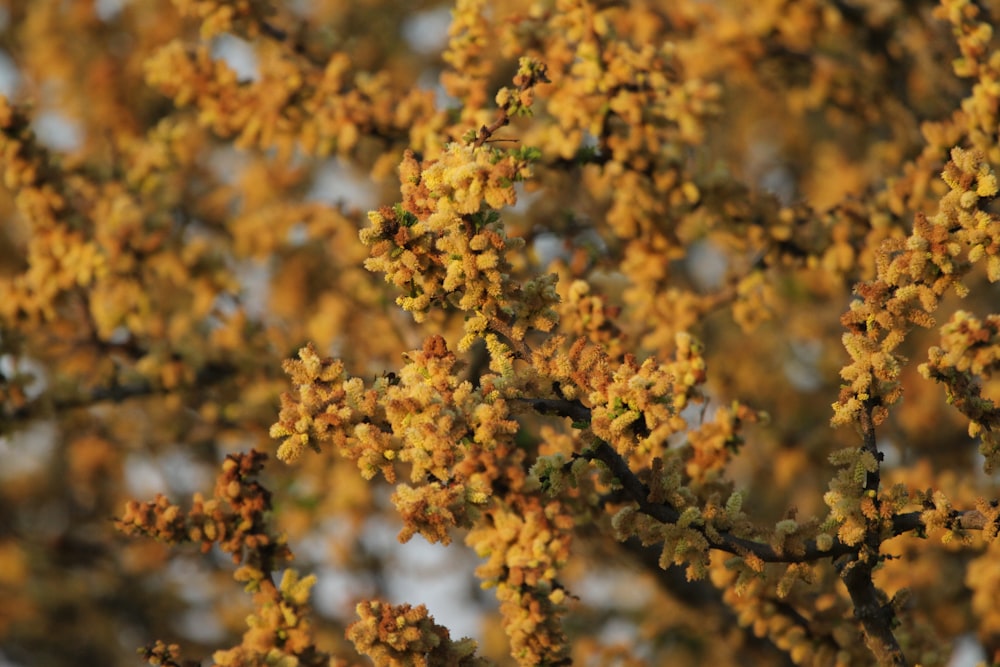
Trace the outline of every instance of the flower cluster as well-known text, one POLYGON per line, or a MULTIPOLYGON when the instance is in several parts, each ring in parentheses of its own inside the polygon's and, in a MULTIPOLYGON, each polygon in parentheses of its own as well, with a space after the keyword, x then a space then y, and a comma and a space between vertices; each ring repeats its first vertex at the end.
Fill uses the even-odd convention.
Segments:
POLYGON ((489 498, 494 480, 504 472, 486 459, 510 455, 510 439, 517 429, 502 398, 488 399, 468 381, 460 381, 456 374, 457 359, 441 337, 430 337, 422 350, 409 353, 409 362, 395 378, 382 377, 368 390, 358 378, 346 378, 341 361, 320 358, 312 346, 301 349, 300 360, 285 362, 296 388, 296 395, 283 394, 280 419, 271 429, 271 436, 285 438, 277 455, 288 463, 300 457, 308 445, 318 450, 321 442, 331 442, 337 451, 355 462, 366 480, 381 472, 388 481, 396 482, 396 464, 409 464, 411 484, 399 484, 393 499, 405 522, 400 538, 403 542, 418 532, 432 542, 450 542, 449 528, 467 524, 489 498))
POLYGON ((50 154, 38 141, 24 112, 14 107, 4 98, 0 98, 0 152, 4 157, 3 177, 4 185, 15 194, 15 202, 24 222, 34 231, 26 253, 27 270, 18 276, 0 278, 0 290, 6 295, 0 307, 0 315, 8 322, 18 317, 51 320, 56 318, 56 309, 61 296, 77 287, 87 287, 107 271, 107 266, 99 246, 85 236, 84 223, 79 214, 69 210, 68 202, 79 195, 80 181, 74 178, 72 183, 56 166, 50 154))
MULTIPOLYGON (((214 58, 207 44, 190 47, 178 39, 165 45, 146 62, 146 80, 181 107, 195 106, 199 123, 221 137, 233 137, 238 147, 276 148, 289 157, 296 147, 309 155, 351 154, 359 150, 359 142, 365 135, 378 135, 393 140, 403 140, 419 119, 435 116, 431 96, 414 88, 400 96, 385 78, 354 71, 350 57, 340 51, 328 55, 323 66, 296 52, 286 41, 265 41, 259 79, 251 82, 241 81, 234 70, 224 61, 214 58)), ((219 14, 212 14, 203 25, 203 31, 216 32, 219 14)), ((262 30, 258 22, 248 21, 245 35, 251 39, 262 30)), ((222 6, 223 17, 232 19, 222 6)), ((214 7, 219 3, 207 2, 214 7)))
POLYGON ((847 448, 834 452, 829 460, 839 468, 838 474, 830 483, 830 489, 824 496, 824 500, 830 508, 830 517, 824 528, 830 529, 837 527, 837 538, 848 545, 858 545, 863 541, 872 522, 884 524, 900 507, 888 502, 877 503, 875 493, 864 489, 867 476, 876 472, 879 468, 875 455, 859 448, 847 448))
POLYGON ((347 636, 361 654, 370 657, 376 665, 389 665, 403 667, 484 667, 490 663, 475 656, 476 642, 467 638, 457 641, 452 641, 448 630, 434 622, 424 605, 413 607, 406 604, 397 606, 378 601, 358 603, 356 610, 360 619, 347 629, 347 636))
POLYGON ((499 507, 489 514, 490 521, 481 523, 467 535, 466 541, 479 556, 488 559, 475 571, 485 587, 495 587, 506 632, 511 639, 511 653, 520 665, 561 664, 569 649, 561 620, 567 609, 568 595, 557 579, 558 573, 569 561, 574 521, 558 501, 528 497, 518 502, 499 507))
MULTIPOLYGON (((946 291, 951 288, 963 295, 968 290, 960 281, 972 262, 997 255, 987 253, 983 246, 984 230, 998 225, 986 212, 973 213, 981 198, 993 197, 997 192, 997 178, 978 154, 955 148, 943 175, 951 190, 941 201, 939 214, 930 219, 918 213, 911 236, 906 240, 890 240, 883 243, 877 256, 877 279, 857 287, 858 299, 841 320, 848 329, 843 342, 853 361, 840 373, 847 382, 835 407, 834 424, 856 420, 863 401, 874 400, 876 405, 875 422, 879 424, 902 393, 898 380, 902 360, 896 351, 913 325, 928 327, 934 323, 933 315, 946 291)), ((990 268, 990 281, 1000 279, 990 268)))
POLYGON ((489 19, 485 14, 487 4, 482 0, 458 0, 453 10, 454 19, 449 28, 449 40, 447 48, 441 57, 450 67, 441 74, 441 84, 448 94, 463 102, 461 109, 461 121, 476 128, 485 122, 484 107, 489 95, 488 90, 489 78, 497 66, 490 49, 491 33, 489 19))
POLYGON ((271 510, 271 494, 255 478, 262 468, 267 455, 253 451, 247 455, 228 455, 222 466, 222 472, 217 479, 213 497, 207 500, 199 493, 195 493, 190 510, 185 511, 179 506, 171 503, 161 494, 153 501, 142 503, 129 500, 124 513, 115 524, 125 534, 150 536, 169 544, 188 543, 198 544, 204 553, 217 544, 223 551, 231 554, 234 562, 242 565, 236 575, 238 579, 251 582, 254 587, 271 572, 290 560, 291 554, 282 536, 275 534, 263 516, 271 510))
POLYGON ((485 377, 483 390, 455 377, 457 359, 440 337, 430 337, 422 350, 411 352, 397 378, 380 378, 372 389, 365 389, 358 378, 346 379, 341 362, 319 358, 312 347, 302 349, 299 360, 285 364, 298 388, 296 396, 284 394, 281 420, 272 427, 272 436, 285 438, 278 455, 288 461, 299 457, 307 444, 331 441, 342 454, 357 461, 363 475, 370 478, 379 469, 390 482, 396 479, 395 465, 409 464, 409 483, 399 483, 392 498, 404 525, 398 539, 406 542, 417 532, 432 542, 450 543, 454 527, 471 527, 467 541, 490 560, 477 572, 482 579, 496 586, 508 634, 521 664, 538 664, 539 659, 562 655, 567 648, 558 622, 563 594, 555 582, 556 573, 568 557, 572 520, 559 512, 559 503, 528 498, 517 501, 517 509, 507 508, 503 496, 494 496, 497 488, 519 493, 524 486, 523 453, 512 445, 518 425, 509 417, 504 399, 483 397, 492 381, 485 377), (498 531, 501 522, 509 527, 498 531))
POLYGON ((371 257, 365 263, 366 269, 384 273, 387 280, 406 292, 396 302, 421 322, 431 308, 451 306, 470 313, 459 349, 466 350, 476 338, 488 336, 488 332, 505 336, 517 350, 523 350, 523 339, 529 329, 549 331, 557 320, 553 307, 558 300, 552 278, 541 278, 523 285, 511 279, 508 253, 523 246, 523 240, 508 238, 496 208, 516 203, 514 182, 528 177, 531 151, 519 150, 502 151, 493 147, 450 144, 437 159, 420 164, 409 152, 400 167, 403 203, 368 213, 370 226, 361 232, 361 241, 370 248, 371 257))
POLYGON ((311 610, 308 604, 309 593, 317 578, 312 575, 301 578, 295 570, 286 569, 277 588, 269 583, 253 596, 257 610, 246 618, 248 629, 243 635, 241 644, 233 648, 216 651, 213 655, 214 663, 220 667, 239 667, 250 664, 267 664, 310 667, 324 667, 330 665, 330 656, 317 650, 310 616, 311 610))
POLYGON ((568 398, 580 398, 590 405, 592 410, 590 427, 597 436, 609 442, 625 455, 635 452, 641 458, 659 454, 666 446, 669 438, 684 429, 687 423, 680 413, 694 399, 700 398, 700 387, 706 380, 706 370, 699 343, 686 334, 678 334, 674 360, 662 364, 649 357, 640 364, 632 355, 627 355, 622 364, 615 366, 601 347, 590 344, 583 338, 578 339, 566 354, 545 360, 544 352, 535 355, 536 366, 548 374, 551 381, 559 382, 562 395, 568 398))
MULTIPOLYGON (((129 502, 123 515, 115 522, 118 529, 129 535, 147 535, 170 544, 185 543, 199 544, 205 553, 214 545, 231 554, 234 562, 240 565, 234 573, 235 580, 246 583, 246 590, 254 593, 255 612, 247 618, 248 627, 240 644, 232 649, 216 651, 213 657, 216 665, 235 667, 248 664, 329 665, 329 657, 316 650, 308 608, 309 592, 316 579, 313 575, 301 579, 295 570, 286 569, 279 585, 275 587, 271 575, 290 561, 292 556, 283 536, 276 534, 264 515, 271 510, 270 492, 255 479, 267 457, 262 453, 253 451, 246 455, 230 455, 223 463, 213 498, 206 500, 196 492, 190 509, 186 512, 159 494, 154 501, 145 503, 129 502)), ((176 647, 159 644, 144 649, 145 658, 153 664, 176 664, 179 653, 176 647)))
POLYGON ((941 329, 941 343, 928 350, 929 361, 920 366, 921 374, 946 385, 949 401, 970 420, 969 436, 981 438, 980 452, 985 458, 984 467, 987 472, 992 472, 1000 462, 1000 442, 997 435, 1000 430, 1000 408, 991 400, 982 396, 978 378, 990 377, 1000 369, 1000 316, 992 315, 982 321, 963 311, 957 311, 941 329))
POLYGON ((272 4, 266 0, 240 0, 236 2, 220 2, 216 0, 178 0, 174 3, 182 15, 196 18, 201 21, 200 31, 202 38, 207 39, 223 33, 234 33, 257 37, 263 31, 262 24, 275 13, 272 4))

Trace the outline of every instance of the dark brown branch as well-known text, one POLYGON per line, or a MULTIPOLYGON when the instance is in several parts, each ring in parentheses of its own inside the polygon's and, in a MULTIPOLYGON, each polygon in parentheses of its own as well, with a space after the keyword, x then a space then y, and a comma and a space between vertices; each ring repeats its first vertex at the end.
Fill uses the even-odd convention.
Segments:
POLYGON ((540 414, 548 414, 568 417, 575 422, 581 422, 590 423, 591 413, 590 409, 578 401, 561 399, 519 399, 523 402, 528 404, 540 414))
POLYGON ((100 387, 78 395, 54 398, 45 394, 13 411, 7 417, 0 413, 0 423, 5 422, 10 424, 21 423, 44 416, 55 415, 72 410, 91 407, 103 403, 120 403, 135 398, 170 394, 193 387, 204 387, 216 384, 234 376, 238 372, 236 368, 227 364, 209 364, 198 371, 194 383, 173 389, 169 389, 149 382, 140 382, 132 384, 117 384, 106 387, 100 387))
MULTIPOLYGON (((753 555, 765 562, 774 563, 793 563, 814 561, 826 558, 834 558, 854 552, 856 548, 835 540, 833 546, 827 550, 821 550, 813 540, 808 541, 802 553, 778 552, 769 544, 735 536, 725 531, 719 531, 719 537, 710 536, 707 531, 691 525, 702 534, 712 548, 740 556, 753 555)), ((606 442, 601 441, 584 456, 592 460, 598 460, 605 464, 623 487, 630 500, 636 503, 640 512, 663 523, 677 523, 681 513, 676 509, 666 504, 649 502, 649 490, 630 469, 626 461, 606 442)))
MULTIPOLYGON (((488 126, 484 125, 480 127, 472 144, 473 148, 479 148, 489 141, 498 141, 492 137, 496 131, 509 124, 511 119, 511 110, 520 108, 519 103, 508 102, 499 107, 497 118, 488 126)), ((544 65, 532 69, 527 73, 520 72, 515 76, 514 81, 518 93, 524 93, 540 83, 549 83, 544 65)))
MULTIPOLYGON (((753 555, 764 562, 792 563, 845 557, 837 565, 852 600, 855 615, 862 627, 868 646, 881 666, 905 667, 908 663, 892 631, 897 622, 895 613, 885 594, 875 586, 871 574, 880 561, 881 542, 887 539, 879 510, 880 465, 874 470, 866 475, 864 490, 875 502, 875 511, 867 526, 865 538, 861 545, 852 546, 835 539, 830 549, 820 550, 814 541, 809 541, 800 553, 780 553, 768 544, 736 536, 721 530, 711 536, 704 530, 699 529, 712 548, 742 556, 753 555)), ((607 442, 599 440, 583 456, 603 463, 622 486, 623 496, 635 503, 639 511, 663 523, 677 523, 681 513, 669 504, 650 502, 649 489, 630 468, 626 460, 607 442)), ((554 399, 522 399, 539 413, 559 415, 580 423, 590 423, 591 411, 579 401, 554 399)), ((878 449, 872 413, 876 407, 874 401, 867 401, 861 416, 862 449, 872 454, 880 464, 882 457, 878 449)), ((925 528, 920 511, 892 516, 888 538, 925 528)), ((971 529, 983 529, 988 521, 980 511, 956 512, 954 519, 956 525, 971 529)))
MULTIPOLYGON (((626 461, 606 442, 600 440, 596 447, 583 455, 592 460, 600 460, 611 472, 622 486, 628 498, 638 505, 639 511, 663 523, 676 523, 681 513, 670 505, 648 501, 649 490, 629 467, 626 461)), ((765 562, 795 563, 840 557, 856 550, 836 539, 829 550, 823 551, 812 541, 807 542, 805 550, 800 554, 778 552, 769 544, 738 537, 722 531, 717 539, 702 531, 712 548, 738 555, 753 554, 765 562)), ((554 414, 571 418, 574 422, 589 423, 591 415, 590 409, 578 401, 554 399, 522 399, 537 411, 544 414, 554 414)))
POLYGON ((897 641, 891 631, 895 621, 895 614, 891 606, 873 583, 871 575, 874 565, 868 559, 855 555, 841 571, 841 578, 848 589, 854 608, 854 614, 861 624, 866 638, 866 643, 880 665, 904 667, 908 664, 897 641))
POLYGON ((865 404, 860 417, 860 423, 862 434, 862 450, 871 453, 877 463, 875 470, 867 473, 864 490, 875 494, 874 499, 877 507, 879 502, 877 494, 880 486, 880 467, 883 457, 878 449, 872 415, 875 405, 870 398, 865 404))
POLYGON ((497 119, 489 126, 483 125, 479 130, 475 140, 472 146, 477 148, 489 141, 494 133, 501 128, 509 124, 510 118, 506 110, 502 109, 497 119))
POLYGON ((863 450, 872 454, 878 463, 874 471, 867 473, 864 488, 875 504, 875 510, 867 520, 865 538, 859 550, 851 555, 843 566, 840 575, 846 586, 854 606, 854 615, 862 625, 867 645, 881 666, 905 667, 908 663, 891 629, 897 624, 895 613, 885 596, 875 585, 872 578, 872 573, 879 560, 882 536, 878 491, 880 482, 880 465, 882 457, 878 449, 872 414, 875 408, 874 400, 870 399, 865 402, 860 418, 863 450))
MULTIPOLYGON (((784 563, 807 562, 830 558, 836 558, 857 552, 858 548, 835 539, 830 549, 823 551, 812 541, 808 541, 802 554, 778 553, 768 544, 734 536, 723 532, 720 540, 712 540, 706 536, 713 548, 739 555, 753 554, 766 562, 780 562, 784 563)), ((641 512, 665 523, 675 523, 681 514, 669 505, 648 502, 649 491, 628 466, 627 462, 609 445, 602 441, 587 457, 602 461, 622 485, 624 496, 638 505, 641 512)), ((577 423, 590 423, 591 410, 578 400, 552 399, 519 399, 539 413, 567 417, 577 423)), ((921 511, 895 515, 892 519, 888 538, 926 529, 921 517, 921 511)), ((971 530, 980 530, 986 527, 987 518, 978 510, 968 510, 956 513, 955 522, 958 527, 971 530)), ((866 479, 866 485, 873 482, 877 484, 879 480, 877 473, 873 479, 866 479)), ((867 445, 875 447, 873 439, 867 445)))

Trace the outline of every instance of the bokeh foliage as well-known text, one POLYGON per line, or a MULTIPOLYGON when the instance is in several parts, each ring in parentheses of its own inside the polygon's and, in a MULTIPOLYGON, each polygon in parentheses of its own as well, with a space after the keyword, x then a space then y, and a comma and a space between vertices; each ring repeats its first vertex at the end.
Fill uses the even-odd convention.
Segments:
POLYGON ((150 664, 393 665, 782 665, 947 664, 956 639, 974 639, 989 660, 1000 661, 1000 515, 996 465, 1000 457, 1000 211, 1000 51, 994 33, 1000 2, 869 0, 463 0, 438 2, 210 0, 8 0, 0 3, 0 36, 7 95, 0 102, 0 652, 16 665, 136 664, 136 648, 150 664), (402 541, 427 540, 479 565, 464 599, 388 601, 392 557, 366 540, 373 525, 391 525, 402 541), (424 605, 480 605, 479 642, 453 636, 424 605), (334 570, 352 582, 350 605, 323 605, 316 578, 334 570))

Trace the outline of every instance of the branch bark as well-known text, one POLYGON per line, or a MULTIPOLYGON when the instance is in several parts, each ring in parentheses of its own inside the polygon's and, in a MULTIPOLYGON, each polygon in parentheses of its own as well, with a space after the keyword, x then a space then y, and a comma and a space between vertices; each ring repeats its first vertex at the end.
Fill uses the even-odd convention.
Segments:
POLYGON ((891 629, 897 624, 896 616, 884 593, 874 585, 872 573, 879 560, 882 539, 882 523, 878 493, 880 482, 880 467, 882 456, 878 449, 872 413, 875 408, 874 399, 869 399, 864 405, 860 419, 862 435, 862 448, 871 453, 879 464, 875 470, 867 473, 864 489, 871 497, 875 505, 874 515, 866 519, 866 535, 861 547, 857 552, 850 555, 840 572, 854 606, 854 614, 861 624, 866 638, 866 644, 882 667, 904 667, 908 664, 900 646, 891 629))
MULTIPOLYGON (((726 539, 712 547, 734 554, 752 553, 766 562, 792 563, 813 561, 825 558, 837 558, 856 552, 857 548, 834 539, 831 549, 824 551, 818 548, 814 541, 807 542, 805 551, 801 554, 778 554, 767 544, 723 533, 726 539)), ((620 481, 629 498, 637 503, 641 512, 665 522, 675 522, 680 515, 677 510, 666 505, 648 502, 648 489, 631 470, 619 454, 605 442, 587 457, 602 461, 620 481)), ((589 423, 591 415, 590 409, 577 400, 554 399, 519 399, 539 413, 567 417, 578 423, 589 423)), ((918 511, 893 515, 889 532, 891 538, 927 528, 918 511)), ((983 530, 987 525, 988 519, 978 510, 964 510, 955 512, 954 521, 956 526, 967 530, 983 530)), ((878 474, 866 480, 866 489, 876 490, 880 481, 878 474)), ((875 447, 873 440, 868 446, 875 447)), ((876 459, 880 456, 875 449, 876 459)))

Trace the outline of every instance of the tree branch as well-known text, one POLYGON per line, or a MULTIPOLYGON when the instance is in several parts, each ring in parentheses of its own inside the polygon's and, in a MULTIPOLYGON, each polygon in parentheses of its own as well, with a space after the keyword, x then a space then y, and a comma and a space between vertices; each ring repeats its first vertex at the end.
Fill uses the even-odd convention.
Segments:
POLYGON ((54 398, 45 394, 3 416, 0 411, 0 426, 27 422, 40 416, 55 415, 71 410, 90 407, 102 403, 120 403, 135 398, 169 394, 195 387, 202 388, 219 383, 236 375, 238 368, 225 363, 209 363, 198 371, 194 383, 171 389, 149 382, 139 382, 132 384, 116 384, 109 386, 96 388, 86 393, 54 398))
MULTIPOLYGON (((850 546, 836 540, 831 548, 825 551, 820 549, 814 540, 808 541, 802 553, 788 553, 778 552, 769 544, 739 537, 725 531, 718 531, 718 537, 713 536, 701 527, 689 526, 702 534, 712 548, 736 555, 742 556, 753 555, 767 563, 791 563, 806 562, 847 555, 856 551, 856 547, 850 546)), ((600 461, 605 464, 623 487, 630 500, 636 503, 640 512, 663 523, 673 524, 679 520, 681 513, 669 504, 649 502, 649 490, 630 469, 627 463, 607 442, 600 441, 597 445, 584 455, 587 459, 600 461)))
POLYGON ((903 667, 908 664, 900 646, 892 631, 897 622, 894 610, 887 600, 885 594, 876 587, 872 578, 872 572, 878 563, 882 539, 882 523, 878 493, 880 482, 880 467, 882 456, 878 449, 872 413, 875 408, 875 399, 867 399, 860 415, 860 423, 862 434, 862 449, 872 454, 878 464, 874 471, 867 472, 864 489, 874 503, 874 511, 871 516, 866 515, 866 533, 861 548, 850 556, 839 574, 846 585, 854 607, 854 614, 861 624, 865 635, 867 645, 882 666, 903 667))
MULTIPOLYGON (((753 554, 766 562, 790 563, 815 561, 825 558, 836 558, 857 552, 857 547, 847 545, 835 538, 831 548, 825 551, 819 549, 814 540, 808 542, 802 554, 778 553, 768 544, 734 536, 723 532, 721 541, 713 541, 706 536, 713 548, 739 555, 753 554)), ((606 442, 602 442, 586 457, 602 461, 622 485, 625 495, 639 506, 641 512, 666 523, 676 522, 680 515, 679 511, 668 505, 648 502, 649 490, 630 469, 626 461, 606 442)), ((590 423, 591 410, 578 400, 552 399, 518 399, 541 414, 569 417, 575 423, 590 423)), ((891 522, 890 538, 911 532, 922 530, 926 528, 919 511, 893 515, 891 522)), ((987 524, 987 518, 978 510, 964 510, 956 513, 955 520, 957 526, 971 530, 983 530, 987 524)), ((874 477, 866 479, 866 490, 871 483, 879 484, 879 477, 876 472, 874 477)), ((875 447, 874 440, 869 440, 868 446, 875 447)))

